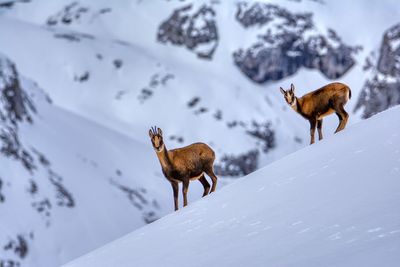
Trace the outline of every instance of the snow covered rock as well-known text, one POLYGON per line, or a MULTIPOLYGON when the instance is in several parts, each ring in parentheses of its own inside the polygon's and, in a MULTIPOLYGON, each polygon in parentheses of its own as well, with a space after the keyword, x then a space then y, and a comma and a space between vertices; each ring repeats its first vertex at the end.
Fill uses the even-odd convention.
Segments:
POLYGON ((356 106, 356 110, 361 109, 363 110, 362 117, 367 118, 392 106, 400 104, 400 24, 396 24, 387 30, 384 34, 379 51, 375 51, 367 60, 365 67, 365 69, 370 71, 370 78, 366 81, 364 85, 356 106))
POLYGON ((235 63, 246 76, 258 83, 280 80, 286 77, 294 74, 302 67, 318 70, 329 79, 337 79, 344 75, 355 63, 354 55, 359 48, 346 45, 336 33, 333 29, 328 29, 328 35, 322 34, 315 30, 315 24, 311 13, 293 13, 277 5, 262 3, 255 3, 251 5, 248 3, 239 3, 236 18, 245 28, 258 26, 262 29, 254 44, 247 48, 236 50, 233 55, 235 63))
POLYGON ((108 13, 112 11, 112 9, 107 7, 94 10, 88 6, 82 4, 76 1, 66 5, 66 6, 56 14, 49 17, 46 23, 49 26, 66 25, 73 24, 77 24, 85 22, 91 22, 99 16, 108 13))
POLYGON ((157 35, 157 40, 162 43, 170 43, 174 45, 184 46, 195 53, 200 58, 211 59, 218 45, 218 31, 215 19, 216 13, 212 6, 206 5, 201 6, 197 9, 193 8, 193 4, 189 4, 173 11, 173 14, 165 21, 159 27, 157 35))
POLYGON ((150 171, 147 162, 132 162, 137 154, 144 155, 152 153, 151 149, 119 134, 52 105, 47 95, 33 82, 25 78, 13 62, 4 56, 0 56, 0 210, 1 217, 0 230, 0 266, 57 266, 78 256, 84 251, 88 251, 129 231, 157 219, 167 210, 162 196, 168 192, 169 187, 155 186, 165 181, 150 171), (140 170, 147 169, 143 174, 140 170))

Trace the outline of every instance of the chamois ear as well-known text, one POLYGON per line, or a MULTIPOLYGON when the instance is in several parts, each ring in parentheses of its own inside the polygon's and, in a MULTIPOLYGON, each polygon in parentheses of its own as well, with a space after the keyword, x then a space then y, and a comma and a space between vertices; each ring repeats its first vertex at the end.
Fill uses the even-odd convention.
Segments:
POLYGON ((158 129, 158 133, 161 137, 162 135, 162 131, 159 127, 158 129))
POLYGON ((152 138, 153 137, 153 133, 151 129, 149 131, 149 137, 152 138))
POLYGON ((290 88, 291 92, 293 92, 294 94, 295 88, 293 84, 292 82, 291 86, 291 90, 290 88))
POLYGON ((280 91, 284 96, 286 92, 285 91, 281 86, 280 89, 280 91))

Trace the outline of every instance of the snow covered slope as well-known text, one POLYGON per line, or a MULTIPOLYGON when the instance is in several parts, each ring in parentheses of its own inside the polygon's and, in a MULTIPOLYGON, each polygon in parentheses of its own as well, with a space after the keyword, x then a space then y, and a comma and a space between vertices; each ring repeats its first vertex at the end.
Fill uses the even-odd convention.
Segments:
MULTIPOLYGON (((339 80, 350 85, 355 100, 365 80, 362 68, 365 57, 373 49, 379 45, 383 32, 397 21, 397 16, 386 16, 388 11, 398 11, 397 2, 392 0, 371 2, 368 6, 361 0, 351 2, 335 1, 167 1, 143 1, 135 0, 114 2, 83 0, 79 1, 63 0, 53 2, 38 0, 25 3, 17 3, 9 9, 3 9, 0 13, 0 50, 14 61, 23 73, 38 83, 52 98, 55 104, 59 106, 130 136, 142 143, 142 130, 155 123, 163 129, 173 147, 201 140, 211 144, 218 154, 218 164, 231 156, 238 158, 254 155, 254 166, 233 166, 242 170, 234 175, 240 176, 256 169, 308 144, 308 124, 287 108, 278 90, 279 86, 287 87, 294 81, 299 95, 334 80, 325 77, 318 68, 301 68, 296 72, 277 81, 272 80, 258 85, 244 75, 236 65, 234 55, 241 49, 246 50, 259 42, 268 31, 283 28, 296 36, 302 46, 302 39, 329 35, 331 28, 342 41, 330 45, 340 47, 341 42, 352 48, 362 46, 364 50, 351 54, 353 65, 339 80), (172 20, 168 33, 162 26, 173 17, 174 11, 187 8, 176 16, 188 16, 198 31, 194 31, 193 36, 181 36, 172 20), (303 25, 291 26, 304 12, 313 14, 306 22, 312 24, 312 30, 299 34, 303 25), (199 58, 196 53, 210 45, 214 46, 218 42, 211 59, 199 58), (262 24, 248 27, 243 25, 243 18, 268 21, 273 20, 274 26, 262 24), (255 3, 259 3, 259 8, 236 17, 242 2, 247 2, 249 8, 255 3), (196 43, 199 32, 212 42, 190 49, 192 40, 196 43), (199 30, 208 22, 217 28, 209 36, 199 30), (201 13, 203 5, 207 7, 205 14, 201 13)), ((324 124, 327 129, 326 133, 331 135, 338 121, 332 116, 324 124)), ((340 57, 326 60, 333 69, 348 57, 347 52, 340 57)), ((272 62, 274 67, 291 69, 292 65, 279 66, 281 56, 275 55, 278 62, 272 62)), ((296 56, 297 50, 285 51, 281 55, 296 56)), ((317 53, 327 53, 328 47, 322 47, 317 53)), ((309 66, 318 65, 318 61, 309 60, 309 66)), ((355 101, 349 101, 348 110, 352 110, 355 101)), ((358 120, 352 115, 350 123, 358 120)))
POLYGON ((138 266, 302 266, 398 266, 400 259, 400 179, 400 108, 393 108, 355 125, 319 143, 292 154, 261 169, 184 209, 163 218, 70 263, 65 267, 138 266))
MULTIPOLYGON (((0 266, 57 266, 118 237, 161 217, 172 209, 169 184, 161 176, 161 171, 155 169, 157 162, 151 146, 142 144, 128 137, 50 104, 49 99, 37 85, 19 73, 12 62, 0 54, 0 218, 0 266), (143 161, 137 159, 142 157, 154 159, 143 161)), ((143 131, 143 136, 147 136, 147 132, 143 131)))
MULTIPOLYGON (((356 0, 352 1, 210 0, 130 0, 120 1, 98 0, 0 0, 0 265, 56 266, 102 245, 172 211, 171 187, 163 178, 147 137, 148 126, 155 125, 162 127, 169 149, 200 141, 208 143, 215 149, 217 157, 216 168, 221 179, 218 188, 232 180, 221 176, 241 177, 308 144, 308 123, 288 108, 278 90, 279 86, 287 87, 293 82, 299 95, 335 80, 350 84, 354 96, 345 109, 352 112, 358 93, 369 74, 363 71, 364 60, 371 51, 379 48, 384 32, 398 22, 400 7, 397 0, 373 1, 356 0), (2 59, 7 57, 20 75, 4 88, 3 79, 11 72, 2 59), (16 113, 9 112, 9 103, 16 113)), ((324 120, 325 137, 331 136, 337 123, 335 115, 324 120)), ((189 195, 191 202, 201 197, 200 183, 192 183, 189 195)), ((359 121, 358 114, 351 114, 349 125, 359 121)))

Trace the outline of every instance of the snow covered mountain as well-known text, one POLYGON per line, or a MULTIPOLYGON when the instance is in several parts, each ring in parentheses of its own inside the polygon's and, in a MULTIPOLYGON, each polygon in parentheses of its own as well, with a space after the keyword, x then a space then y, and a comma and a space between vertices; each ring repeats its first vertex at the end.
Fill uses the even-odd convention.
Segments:
POLYGON ((398 210, 400 202, 400 133, 400 108, 396 107, 353 126, 321 143, 303 149, 271 164, 224 188, 215 194, 190 205, 186 208, 163 218, 66 265, 66 267, 141 266, 305 266, 398 266, 400 259, 400 214, 398 210))
POLYGON ((378 51, 373 51, 366 61, 364 69, 370 73, 370 78, 365 83, 356 106, 356 109, 362 109, 364 118, 369 117, 390 107, 400 104, 400 22, 387 30, 383 36, 381 45, 378 51))
MULTIPOLYGON (((399 6, 396 0, 370 1, 367 6, 364 1, 278 1, 164 0, 92 1, 0 0, 0 219, 0 266, 57 266, 167 214, 173 210, 170 185, 163 178, 147 135, 150 125, 162 127, 169 148, 186 145, 196 141, 207 142, 217 153, 216 171, 221 178, 219 188, 308 144, 308 123, 287 107, 277 88, 294 83, 300 95, 336 79, 350 85, 353 96, 346 110, 353 111, 360 96, 357 113, 351 115, 350 124, 357 122, 369 110, 377 112, 397 103, 397 87, 391 85, 377 94, 383 105, 377 105, 363 86, 377 73, 363 68, 365 60, 374 51, 392 65, 397 70, 396 61, 387 60, 398 55, 396 31, 389 29, 398 22, 399 6), (382 39, 391 41, 380 49, 382 39)), ((333 115, 324 122, 326 137, 331 136, 338 120, 333 115)), ((190 192, 190 202, 201 197, 201 185, 193 183, 190 192)), ((392 76, 384 74, 386 80, 393 81, 392 76)))
POLYGON ((0 212, 1 216, 0 233, 1 250, 0 266, 56 266, 77 256, 91 248, 97 247, 141 225, 154 221, 166 213, 170 208, 166 195, 169 191, 150 161, 141 162, 137 160, 138 155, 150 157, 154 154, 148 147, 123 135, 52 105, 49 98, 34 83, 20 75, 12 62, 3 56, 0 58, 1 126, 0 138, 1 142, 0 195, 0 212), (77 242, 78 237, 85 237, 85 242, 77 242))

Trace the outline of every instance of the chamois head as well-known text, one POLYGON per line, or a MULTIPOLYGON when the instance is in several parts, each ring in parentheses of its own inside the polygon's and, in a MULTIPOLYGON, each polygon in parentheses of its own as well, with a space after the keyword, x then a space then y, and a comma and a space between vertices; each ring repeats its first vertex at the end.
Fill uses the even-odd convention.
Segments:
POLYGON ((154 150, 157 152, 163 151, 164 145, 162 134, 162 130, 161 129, 156 127, 152 127, 149 131, 149 134, 154 150))
POLYGON ((293 84, 291 84, 291 88, 286 91, 281 87, 280 88, 280 92, 283 94, 286 101, 290 106, 293 106, 295 103, 296 98, 294 92, 295 88, 293 84))

